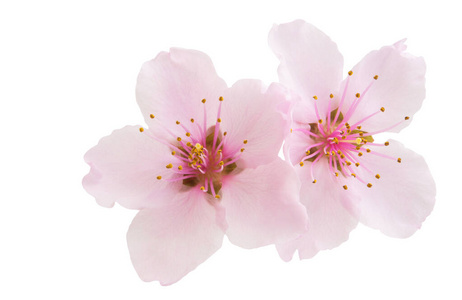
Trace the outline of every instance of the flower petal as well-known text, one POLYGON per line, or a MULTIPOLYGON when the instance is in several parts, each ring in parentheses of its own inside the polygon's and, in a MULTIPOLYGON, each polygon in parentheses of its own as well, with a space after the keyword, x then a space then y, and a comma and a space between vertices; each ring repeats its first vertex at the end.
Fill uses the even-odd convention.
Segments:
POLYGON ((305 206, 308 217, 308 229, 306 233, 294 240, 276 245, 282 260, 289 261, 292 257, 293 253, 298 250, 300 259, 307 259, 312 257, 321 250, 331 249, 339 245, 348 239, 350 231, 356 227, 358 220, 357 213, 354 209, 352 202, 356 197, 355 193, 349 189, 345 191, 342 187, 343 183, 340 183, 340 179, 334 178, 329 172, 328 164, 326 159, 322 159, 314 165, 316 183, 312 183, 310 168, 311 163, 304 164, 306 166, 295 168, 302 183, 300 195, 300 201, 305 206))
POLYGON ((222 203, 226 211, 226 217, 229 227, 227 233, 229 240, 240 247, 253 248, 284 241, 295 238, 306 229, 306 214, 304 208, 298 201, 298 196, 299 185, 295 173, 289 165, 278 158, 270 164, 260 166, 254 169, 246 169, 237 175, 228 177, 223 184, 223 196, 222 203))
POLYGON ((168 183, 162 180, 157 180, 157 176, 163 176, 167 171, 165 166, 171 162, 171 156, 168 147, 152 139, 145 133, 140 133, 139 126, 127 126, 121 129, 116 130, 110 135, 101 139, 98 144, 85 154, 85 160, 91 167, 91 171, 83 178, 83 185, 87 192, 94 196, 99 204, 106 207, 112 207, 116 201, 127 208, 138 209, 154 206, 163 199, 169 199, 180 187, 180 183, 168 183))
POLYGON ((360 221, 370 227, 378 229, 389 236, 403 238, 408 237, 416 231, 432 210, 435 202, 436 188, 433 178, 423 157, 408 149, 396 141, 390 141, 390 146, 381 148, 379 153, 394 157, 401 158, 402 163, 398 163, 385 158, 365 154, 361 163, 370 170, 380 175, 380 179, 374 179, 372 188, 368 188, 364 186, 356 187, 361 201, 356 203, 361 213, 360 221))
MULTIPOLYGON (((353 74, 350 79, 350 83, 348 88, 350 97, 354 97, 355 93, 362 93, 371 82, 372 85, 350 120, 350 124, 360 120, 384 107, 385 112, 374 117, 363 123, 363 127, 371 131, 383 130, 401 121, 407 116, 412 117, 420 108, 425 97, 425 76, 426 66, 422 57, 417 57, 405 52, 406 47, 403 40, 391 46, 384 47, 379 50, 371 52, 362 59, 353 69, 353 74), (372 79, 375 75, 379 75, 377 80, 372 79)), ((388 131, 398 132, 411 121, 407 121, 388 131)))
MULTIPOLYGON (((297 20, 292 22, 274 26, 270 32, 269 37, 269 44, 272 49, 280 60, 280 64, 278 70, 280 81, 298 93, 303 98, 313 102, 312 96, 316 95, 321 99, 328 99, 331 93, 336 94, 343 76, 343 58, 334 42, 328 36, 312 25, 301 20, 297 20)), ((324 111, 328 101, 319 101, 320 111, 324 111)))
POLYGON ((162 207, 141 210, 134 219, 127 233, 127 240, 132 262, 140 278, 145 281, 159 280, 162 285, 168 285, 176 282, 203 262, 221 247, 225 228, 223 221, 224 215, 219 207, 211 205, 205 198, 205 194, 201 191, 194 190, 190 192, 179 194, 171 200, 170 204, 162 207))
POLYGON ((246 168, 268 163, 277 157, 283 141, 284 135, 288 130, 288 124, 278 109, 284 104, 285 100, 284 89, 278 84, 272 84, 267 90, 259 80, 240 80, 225 92, 222 110, 222 121, 221 125, 222 130, 227 132, 225 147, 223 151, 232 153, 237 152, 242 148, 246 149, 241 157, 240 162, 244 164, 246 168), (248 141, 244 145, 244 140, 248 141))
POLYGON ((225 82, 218 76, 211 60, 207 55, 199 51, 173 48, 168 52, 161 52, 157 57, 143 65, 139 74, 136 89, 137 100, 146 122, 152 130, 156 130, 155 122, 150 117, 151 113, 165 126, 178 135, 185 133, 182 129, 174 124, 177 120, 183 123, 188 123, 191 118, 203 120, 203 108, 202 99, 206 99, 207 110, 215 113, 208 115, 208 124, 215 123, 218 99, 227 87, 225 82))

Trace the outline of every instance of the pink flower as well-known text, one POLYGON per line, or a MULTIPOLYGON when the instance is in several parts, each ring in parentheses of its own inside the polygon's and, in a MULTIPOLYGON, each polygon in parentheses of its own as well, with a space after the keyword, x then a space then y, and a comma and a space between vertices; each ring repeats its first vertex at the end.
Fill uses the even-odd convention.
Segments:
POLYGON ((191 271, 220 248, 225 232, 232 243, 245 248, 253 248, 293 239, 306 229, 306 213, 298 198, 299 184, 292 167, 277 157, 288 125, 279 111, 284 106, 285 92, 277 83, 266 89, 259 80, 240 80, 229 89, 217 74, 209 57, 199 51, 171 49, 169 53, 160 53, 155 59, 144 64, 139 75, 136 92, 138 103, 148 127, 127 126, 100 140, 99 144, 86 153, 85 159, 92 169, 83 181, 84 188, 103 206, 110 207, 116 202, 125 207, 140 210, 128 230, 127 239, 132 262, 141 279, 147 281, 157 280, 164 285, 172 284, 191 271))
POLYGON ((291 23, 274 26, 269 36, 269 44, 280 60, 279 73, 280 81, 291 89, 298 97, 293 102, 291 132, 284 146, 285 156, 295 167, 302 184, 300 196, 308 214, 308 231, 299 238, 277 245, 280 256, 285 260, 290 260, 297 249, 301 259, 313 257, 318 251, 335 247, 348 239, 349 233, 359 221, 390 236, 404 238, 412 235, 431 212, 435 199, 435 185, 429 170, 423 158, 396 141, 376 142, 377 134, 384 132, 398 132, 409 124, 412 117, 419 109, 425 96, 425 64, 423 59, 404 52, 406 48, 403 40, 367 54, 349 73, 342 82, 343 58, 336 46, 326 35, 313 26, 299 20, 291 23))

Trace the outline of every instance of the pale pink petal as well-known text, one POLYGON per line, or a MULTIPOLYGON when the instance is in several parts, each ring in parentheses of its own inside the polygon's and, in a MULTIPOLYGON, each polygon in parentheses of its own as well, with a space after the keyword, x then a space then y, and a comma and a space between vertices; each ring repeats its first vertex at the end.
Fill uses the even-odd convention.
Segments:
POLYGON ((289 240, 296 237, 306 229, 306 216, 305 209, 298 201, 299 184, 293 169, 279 158, 269 164, 252 169, 246 169, 234 176, 229 176, 223 184, 223 196, 222 203, 226 210, 226 218, 229 226, 227 235, 232 243, 245 248, 253 248, 289 240))
POLYGON ((291 259, 294 252, 298 250, 300 259, 307 259, 312 257, 321 250, 330 249, 336 247, 348 239, 350 231, 354 229, 358 222, 357 212, 352 203, 357 196, 354 191, 342 189, 344 184, 349 185, 350 180, 338 178, 329 173, 328 163, 326 159, 322 159, 315 164, 313 173, 317 183, 312 183, 311 173, 310 171, 311 163, 307 163, 302 167, 295 168, 302 182, 300 197, 301 203, 305 206, 308 217, 308 230, 300 237, 286 243, 277 244, 278 251, 282 259, 287 261, 291 259))
POLYGON ((239 162, 246 168, 252 168, 269 162, 273 160, 277 157, 283 141, 284 135, 288 130, 288 123, 284 118, 280 110, 281 106, 285 101, 285 91, 279 84, 272 84, 268 89, 258 80, 240 80, 225 92, 221 116, 222 121, 220 125, 222 132, 227 132, 225 145, 223 151, 225 153, 233 153, 238 151, 242 148, 245 149, 239 162), (248 141, 244 145, 244 140, 248 141))
POLYGON ((436 191, 435 184, 424 158, 395 141, 390 141, 390 147, 381 147, 378 151, 383 154, 396 158, 401 158, 401 163, 385 158, 370 154, 365 154, 361 163, 375 174, 379 174, 381 179, 371 178, 372 187, 368 188, 363 185, 353 187, 357 192, 361 201, 356 203, 361 211, 361 222, 390 236, 404 238, 412 235, 420 226, 433 209, 436 191))
POLYGON ((112 207, 116 201, 127 208, 138 209, 157 205, 160 200, 169 198, 179 190, 181 183, 168 183, 162 180, 157 180, 157 176, 166 176, 168 171, 165 166, 173 161, 168 147, 150 138, 145 132, 141 133, 138 126, 126 126, 101 139, 98 144, 87 152, 84 158, 91 168, 90 172, 83 178, 83 185, 87 192, 94 196, 99 204, 106 207, 112 207))
POLYGON ((273 26, 269 34, 269 44, 272 49, 280 60, 280 64, 278 70, 280 82, 292 89, 308 101, 312 102, 314 94, 321 100, 326 101, 319 101, 320 111, 325 111, 327 106, 327 100, 330 94, 336 95, 343 76, 343 58, 334 42, 328 36, 312 25, 301 20, 297 20, 292 22, 273 26))
POLYGON ((159 280, 162 285, 168 285, 176 282, 207 259, 221 247, 225 229, 223 222, 223 215, 219 207, 211 205, 206 199, 206 194, 196 190, 191 192, 178 194, 170 200, 170 204, 162 207, 141 210, 134 219, 127 233, 128 246, 132 262, 140 278, 145 281, 159 280))
POLYGON ((312 144, 318 143, 305 132, 310 131, 311 127, 310 123, 316 123, 318 119, 315 115, 314 109, 311 106, 309 101, 301 100, 294 100, 291 113, 292 117, 289 134, 286 135, 283 149, 285 158, 293 165, 299 164, 301 162, 302 158, 306 156, 306 151, 310 149, 312 144))
MULTIPOLYGON (((143 65, 138 77, 136 91, 137 101, 144 117, 151 130, 157 130, 155 121, 159 121, 165 126, 178 135, 185 133, 179 126, 175 126, 176 121, 187 124, 192 117, 202 123, 204 104, 200 101, 204 99, 208 100, 205 105, 209 114, 207 123, 215 122, 219 96, 223 96, 223 91, 227 88, 226 84, 217 74, 210 58, 202 52, 191 50, 173 48, 168 52, 161 52, 157 57, 143 65), (151 119, 150 114, 155 115, 155 120, 151 119)), ((166 130, 160 129, 161 133, 166 130)))
MULTIPOLYGON (((417 57, 405 52, 406 47, 403 40, 391 46, 384 47, 379 50, 371 52, 362 59, 353 69, 353 74, 350 78, 349 90, 350 102, 356 93, 362 93, 366 89, 368 85, 373 84, 365 95, 352 118, 350 124, 354 123, 377 111, 383 106, 386 112, 377 115, 362 124, 364 128, 370 131, 374 131, 387 129, 397 123, 403 121, 406 116, 412 117, 420 108, 425 97, 425 76, 426 66, 422 57, 417 57), (374 75, 378 75, 378 79, 374 80, 374 75)), ((387 131, 398 132, 409 124, 410 120, 399 125, 387 131)))

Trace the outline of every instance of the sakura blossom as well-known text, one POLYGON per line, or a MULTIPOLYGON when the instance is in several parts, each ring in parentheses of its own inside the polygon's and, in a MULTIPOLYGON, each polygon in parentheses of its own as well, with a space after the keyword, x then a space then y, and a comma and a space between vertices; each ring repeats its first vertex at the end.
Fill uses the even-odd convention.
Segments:
POLYGON ((311 258, 321 250, 334 248, 348 239, 350 231, 356 227, 358 222, 379 230, 388 236, 402 238, 408 237, 416 231, 433 209, 436 191, 433 178, 423 157, 405 147, 396 140, 376 141, 381 133, 392 132, 397 133, 407 126, 425 98, 425 63, 423 58, 407 54, 404 40, 369 53, 343 77, 343 58, 334 42, 326 35, 312 25, 300 20, 274 26, 269 35, 269 45, 280 60, 278 71, 280 81, 292 91, 291 130, 284 146, 285 157, 294 166, 302 185, 300 196, 308 215, 308 230, 301 236, 289 242, 277 244, 277 248, 282 259, 289 261, 297 249, 300 259, 311 258))
POLYGON ((83 178, 83 186, 101 206, 112 207, 116 202, 126 208, 139 210, 126 234, 131 260, 140 278, 145 281, 158 281, 163 285, 169 285, 179 280, 203 262, 220 248, 225 234, 233 244, 246 248, 253 248, 294 239, 306 230, 306 212, 298 197, 300 185, 292 167, 277 156, 289 124, 281 112, 287 107, 286 90, 276 83, 266 87, 258 80, 240 80, 230 87, 218 76, 209 57, 200 51, 173 48, 143 65, 138 78, 136 90, 137 101, 147 126, 126 126, 101 139, 97 145, 85 154, 85 160, 91 167, 90 173, 83 178))

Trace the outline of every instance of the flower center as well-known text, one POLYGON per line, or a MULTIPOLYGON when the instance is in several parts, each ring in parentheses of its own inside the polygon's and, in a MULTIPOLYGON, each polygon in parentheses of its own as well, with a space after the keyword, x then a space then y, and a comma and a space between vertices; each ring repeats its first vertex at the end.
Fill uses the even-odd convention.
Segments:
MULTIPOLYGON (((220 96, 216 124, 207 128, 207 112, 204 104, 203 124, 198 123, 192 117, 186 126, 176 120, 176 124, 184 130, 185 137, 179 137, 172 133, 168 128, 163 127, 173 138, 169 140, 164 140, 151 135, 152 138, 160 142, 169 146, 173 157, 172 162, 165 166, 172 171, 164 179, 161 175, 157 176, 157 180, 165 180, 169 182, 182 181, 183 185, 189 188, 197 188, 211 195, 217 199, 221 198, 220 194, 223 176, 231 173, 237 166, 236 162, 239 160, 245 149, 241 148, 235 151, 228 151, 226 145, 228 142, 227 132, 221 132, 220 127, 222 121, 220 117, 223 98, 220 96)), ((156 119, 152 113, 149 118, 156 119)), ((202 99, 201 103, 205 104, 206 100, 202 99)), ((145 132, 143 128, 140 128, 140 132, 145 132)), ((247 140, 243 140, 243 145, 247 143, 247 140)))
MULTIPOLYGON (((331 99, 335 97, 331 93, 328 105, 326 116, 320 114, 316 103, 318 100, 317 95, 313 97, 315 101, 315 110, 318 121, 314 123, 308 123, 310 129, 304 128, 296 128, 291 131, 300 132, 308 136, 314 142, 306 148, 306 152, 300 162, 300 166, 304 166, 307 161, 311 162, 310 166, 313 183, 317 183, 313 171, 317 163, 322 159, 327 159, 330 173, 334 176, 352 177, 357 179, 368 187, 372 187, 372 184, 366 180, 371 175, 376 179, 380 179, 380 175, 375 173, 364 164, 362 157, 367 154, 374 155, 389 159, 393 159, 400 163, 402 159, 388 156, 372 150, 374 147, 389 146, 389 141, 382 144, 374 143, 374 139, 372 135, 387 131, 399 125, 410 117, 406 117, 401 121, 386 129, 374 132, 363 131, 361 123, 381 113, 385 113, 385 108, 382 107, 372 114, 353 124, 348 123, 361 101, 364 97, 374 81, 378 79, 377 74, 371 83, 362 94, 356 92, 355 99, 346 108, 345 97, 349 81, 348 77, 342 97, 337 108, 331 111, 331 99), (361 168, 367 172, 362 172, 362 176, 357 175, 356 168, 361 168)), ((354 72, 350 71, 347 75, 351 76, 354 72)), ((342 187, 346 190, 348 187, 345 185, 342 187)))

